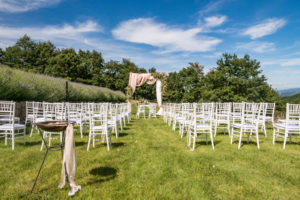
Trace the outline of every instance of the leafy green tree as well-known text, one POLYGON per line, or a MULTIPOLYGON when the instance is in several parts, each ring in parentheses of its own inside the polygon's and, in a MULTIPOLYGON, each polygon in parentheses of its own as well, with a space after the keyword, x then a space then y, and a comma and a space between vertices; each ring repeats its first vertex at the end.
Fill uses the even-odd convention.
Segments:
POLYGON ((101 54, 101 53, 98 52, 94 50, 91 52, 87 50, 88 51, 79 50, 78 55, 80 59, 80 64, 78 67, 78 69, 80 76, 76 78, 76 81, 81 82, 88 83, 86 84, 100 85, 101 80, 100 76, 102 71, 104 68, 104 60, 101 54))
POLYGON ((71 49, 64 49, 58 52, 58 54, 54 57, 50 58, 49 62, 50 64, 45 71, 47 75, 48 74, 54 76, 63 77, 73 81, 74 80, 76 80, 76 77, 80 77, 80 70, 78 70, 78 67, 80 63, 80 61, 79 57, 75 51, 76 50, 69 48, 71 49))
POLYGON ((48 65, 50 64, 49 62, 51 58, 56 56, 57 55, 57 51, 54 45, 49 41, 47 42, 39 42, 39 43, 35 45, 35 53, 34 53, 36 58, 34 63, 32 63, 34 66, 32 70, 31 70, 32 72, 45 73, 46 67, 52 67, 48 65))
POLYGON ((163 95, 163 99, 164 101, 173 102, 181 102, 181 101, 183 97, 184 89, 183 91, 183 86, 181 82, 179 74, 176 72, 170 72, 168 75, 167 80, 167 84, 164 96, 163 95))
POLYGON ((3 63, 9 66, 24 70, 28 70, 33 68, 33 62, 34 64, 36 58, 35 53, 35 46, 36 46, 35 42, 31 40, 29 36, 25 35, 23 37, 18 40, 14 46, 8 47, 6 49, 5 53, 3 57, 3 63))
POLYGON ((212 101, 220 101, 224 102, 237 101, 251 101, 255 102, 264 101, 276 101, 279 97, 276 91, 268 84, 265 76, 260 74, 263 72, 260 68, 260 63, 254 59, 255 60, 250 59, 250 55, 246 55, 242 58, 238 58, 236 54, 232 55, 225 53, 222 58, 217 61, 218 68, 213 69, 206 75, 205 80, 205 88, 203 94, 205 100, 212 101))

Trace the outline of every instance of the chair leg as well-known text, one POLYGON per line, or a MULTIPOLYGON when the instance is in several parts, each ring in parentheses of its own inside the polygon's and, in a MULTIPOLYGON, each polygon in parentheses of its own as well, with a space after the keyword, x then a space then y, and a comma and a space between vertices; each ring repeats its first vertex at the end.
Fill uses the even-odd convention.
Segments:
POLYGON ((231 132, 230 138, 231 136, 231 145, 233 141, 233 126, 231 132))
POLYGON ((24 142, 24 146, 26 143, 26 127, 23 131, 24 142))
POLYGON ((289 135, 289 144, 293 143, 292 142, 292 135, 289 135))
POLYGON ((283 148, 284 150, 286 146, 286 142, 288 135, 286 130, 285 132, 284 139, 283 148))
POLYGON ((7 135, 7 131, 5 131, 5 145, 7 145, 8 136, 7 135))
POLYGON ((87 151, 89 151, 90 144, 91 140, 91 130, 89 133, 89 137, 88 142, 87 151))
POLYGON ((217 130, 218 128, 218 124, 216 124, 214 132, 214 137, 216 137, 217 130))
POLYGON ((239 139, 238 149, 240 149, 241 146, 242 136, 243 131, 241 127, 239 139))
POLYGON ((32 124, 31 128, 30 137, 32 137, 33 132, 34 128, 34 124, 32 124))
POLYGON ((14 129, 12 132, 12 150, 14 150, 15 144, 14 129))
POLYGON ((107 147, 108 152, 110 149, 110 145, 108 133, 106 133, 106 137, 107 147))
POLYGON ((214 143, 213 138, 213 134, 212 130, 210 130, 210 134, 211 142, 213 150, 214 150, 214 143))
POLYGON ((273 128, 273 146, 275 143, 275 139, 276 135, 275 132, 275 128, 273 128))
POLYGON ((95 133, 93 131, 92 135, 93 143, 93 147, 95 147, 95 133))
POLYGON ((196 137, 194 134, 193 139, 193 144, 192 151, 194 151, 195 147, 196 137))
POLYGON ((257 128, 256 130, 256 134, 257 144, 257 148, 260 149, 259 140, 259 132, 257 128))
POLYGON ((83 126, 81 122, 80 124, 80 128, 81 138, 83 138, 83 126))
POLYGON ((263 126, 264 132, 265 137, 267 137, 266 127, 265 122, 263 126))
POLYGON ((229 138, 231 134, 230 133, 230 124, 229 122, 227 126, 228 132, 229 138))
POLYGON ((116 138, 120 137, 119 136, 119 132, 117 122, 115 124, 115 130, 116 138))

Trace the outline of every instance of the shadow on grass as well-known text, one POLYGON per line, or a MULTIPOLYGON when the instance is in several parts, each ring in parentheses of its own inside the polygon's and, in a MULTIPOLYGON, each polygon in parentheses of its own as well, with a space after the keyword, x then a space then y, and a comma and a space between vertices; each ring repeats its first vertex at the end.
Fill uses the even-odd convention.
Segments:
MULTIPOLYGON (((206 141, 196 141, 196 145, 211 145, 211 141, 209 140, 207 144, 206 141)), ((222 142, 218 140, 217 140, 215 141, 214 142, 214 146, 218 145, 218 144, 222 142)))
POLYGON ((126 137, 128 134, 129 133, 119 133, 119 137, 126 137))
POLYGON ((79 142, 75 142, 75 146, 82 146, 88 144, 85 142, 81 141, 79 142))
MULTIPOLYGON (((32 146, 41 145, 42 141, 26 141, 25 147, 26 146, 32 146)), ((21 145, 23 142, 20 142, 21 145)), ((48 144, 48 143, 47 142, 47 144, 48 144)))
POLYGON ((118 147, 125 146, 125 143, 121 142, 116 142, 118 143, 112 143, 111 146, 114 147, 118 147))
MULTIPOLYGON (((286 145, 300 145, 300 142, 293 142, 293 140, 290 144, 289 139, 288 140, 287 138, 286 145)), ((283 141, 275 141, 275 144, 282 144, 283 146, 283 141)))
MULTIPOLYGON (((245 145, 252 145, 257 146, 257 144, 256 140, 254 141, 249 141, 249 143, 246 142, 248 141, 242 140, 241 144, 241 148, 245 145)), ((237 140, 233 141, 232 145, 233 144, 237 144, 237 146, 239 142, 240 141, 237 140)), ((260 147, 261 145, 261 144, 265 143, 263 141, 259 141, 260 147)))
POLYGON ((113 179, 117 177, 117 174, 118 170, 114 168, 110 167, 98 167, 90 170, 89 173, 94 176, 95 176, 95 178, 87 183, 87 185, 96 183, 100 183, 108 181, 113 179))

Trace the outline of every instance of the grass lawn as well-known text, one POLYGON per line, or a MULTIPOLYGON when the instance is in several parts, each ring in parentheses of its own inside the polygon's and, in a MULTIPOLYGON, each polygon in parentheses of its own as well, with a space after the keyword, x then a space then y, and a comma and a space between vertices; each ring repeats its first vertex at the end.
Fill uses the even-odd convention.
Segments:
MULTIPOLYGON (((272 145, 272 139, 271 130, 268 130, 268 137, 260 136, 261 150, 257 149, 254 137, 249 145, 245 141, 241 149, 237 149, 237 141, 231 146, 228 135, 219 134, 215 139, 215 151, 210 144, 206 145, 204 141, 198 140, 195 151, 191 152, 186 144, 186 136, 182 140, 177 132, 173 132, 169 126, 164 123, 162 119, 138 119, 133 118, 132 122, 122 131, 118 140, 114 137, 111 151, 107 152, 105 144, 98 142, 95 148, 91 148, 89 152, 86 152, 88 137, 81 139, 77 130, 76 135, 77 164, 76 183, 82 185, 82 191, 78 192, 73 199, 215 199, 300 199, 300 140, 294 139, 292 144, 287 144, 286 150, 282 150, 282 141, 272 145)), ((27 145, 23 145, 19 139, 13 152, 10 146, 5 146, 2 138, 0 142, 0 199, 67 199, 68 187, 58 190, 61 168, 61 152, 50 152, 37 184, 34 194, 29 194, 44 153, 39 151, 41 143, 40 137, 35 133, 33 137, 27 137, 27 145)))

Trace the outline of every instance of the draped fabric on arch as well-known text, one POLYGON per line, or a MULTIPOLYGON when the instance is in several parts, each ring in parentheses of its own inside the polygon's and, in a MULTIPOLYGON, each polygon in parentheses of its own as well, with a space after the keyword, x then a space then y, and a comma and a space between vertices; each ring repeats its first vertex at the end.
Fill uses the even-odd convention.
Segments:
POLYGON ((150 85, 154 85, 152 84, 156 83, 156 92, 157 102, 160 109, 159 110, 157 114, 160 115, 162 114, 162 104, 161 85, 161 80, 157 79, 154 78, 151 74, 152 73, 130 73, 129 81, 129 85, 133 95, 137 86, 141 86, 146 83, 150 85))

